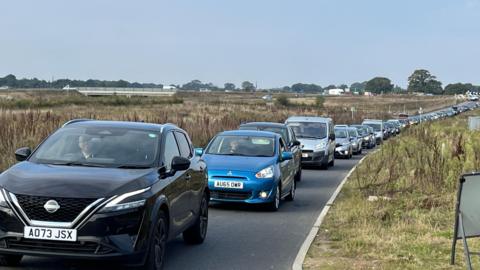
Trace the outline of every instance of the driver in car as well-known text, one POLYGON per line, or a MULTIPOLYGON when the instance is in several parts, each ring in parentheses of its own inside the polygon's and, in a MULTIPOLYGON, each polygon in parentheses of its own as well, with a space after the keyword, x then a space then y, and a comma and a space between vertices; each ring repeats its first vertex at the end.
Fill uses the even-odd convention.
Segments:
POLYGON ((94 156, 93 150, 93 146, 92 137, 85 135, 80 135, 78 141, 78 145, 81 151, 82 157, 87 160, 93 158, 94 156))

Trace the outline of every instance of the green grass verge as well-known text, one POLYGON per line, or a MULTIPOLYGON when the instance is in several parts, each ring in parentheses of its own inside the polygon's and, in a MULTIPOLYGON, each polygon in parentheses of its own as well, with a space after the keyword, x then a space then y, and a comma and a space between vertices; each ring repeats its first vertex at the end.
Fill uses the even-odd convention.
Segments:
MULTIPOLYGON (((461 116, 413 127, 397 137, 386 142, 380 150, 367 157, 350 177, 322 225, 316 238, 310 249, 304 264, 304 269, 465 269, 462 243, 457 244, 457 264, 453 267, 449 263, 454 220, 454 210, 459 176, 464 172, 469 172, 480 168, 480 132, 469 131, 467 127, 467 115, 480 115, 477 110, 461 116), (367 200, 369 196, 385 197, 372 203, 367 200)), ((480 239, 471 239, 470 244, 474 251, 480 251, 480 239)), ((480 266, 479 258, 474 256, 473 262, 476 267, 480 266)))

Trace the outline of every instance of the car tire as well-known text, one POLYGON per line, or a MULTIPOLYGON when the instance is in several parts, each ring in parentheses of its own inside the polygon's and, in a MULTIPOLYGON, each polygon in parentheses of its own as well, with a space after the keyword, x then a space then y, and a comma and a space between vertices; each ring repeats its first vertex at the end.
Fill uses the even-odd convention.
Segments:
POLYGON ((335 158, 333 158, 331 162, 330 161, 328 165, 331 167, 333 167, 335 163, 335 158))
POLYGON ((199 244, 203 243, 206 237, 208 225, 208 199, 207 194, 204 194, 201 203, 200 207, 200 211, 196 221, 194 225, 185 231, 183 233, 183 237, 184 241, 188 244, 199 244))
POLYGON ((273 212, 278 211, 280 204, 281 196, 281 192, 280 185, 277 185, 276 190, 275 197, 273 201, 268 203, 267 204, 268 211, 269 210, 273 212))
POLYGON ((158 217, 154 227, 153 237, 150 242, 150 246, 148 252, 147 258, 144 269, 153 270, 159 270, 163 269, 165 262, 165 258, 166 244, 168 237, 168 222, 165 214, 162 210, 158 213, 158 217))
POLYGON ((19 264, 22 259, 23 255, 0 255, 0 266, 15 266, 19 264))
POLYGON ((299 168, 297 172, 294 177, 294 179, 296 182, 300 182, 301 180, 302 172, 302 168, 300 164, 299 167, 299 168))
POLYGON ((323 170, 328 170, 329 166, 329 162, 328 161, 324 163, 321 163, 320 165, 320 169, 323 170))
POLYGON ((292 187, 289 193, 285 199, 288 201, 294 201, 296 192, 296 182, 294 181, 292 185, 292 187))

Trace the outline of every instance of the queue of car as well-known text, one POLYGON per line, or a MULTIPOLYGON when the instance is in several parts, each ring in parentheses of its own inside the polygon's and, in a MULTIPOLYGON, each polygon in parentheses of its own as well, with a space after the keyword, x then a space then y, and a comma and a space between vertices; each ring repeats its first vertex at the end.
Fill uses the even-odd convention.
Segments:
POLYGON ((408 125, 441 118, 478 107, 478 103, 471 102, 436 112, 386 121, 366 118, 361 124, 334 126, 331 118, 304 116, 289 117, 284 123, 251 122, 243 124, 236 130, 220 132, 204 148, 194 148, 187 132, 172 124, 156 124, 78 119, 68 122, 49 136, 36 149, 20 148, 14 153, 18 162, 0 175, 0 266, 17 265, 24 255, 86 259, 114 259, 152 270, 162 269, 165 259, 166 243, 182 233, 185 243, 200 244, 206 239, 208 223, 208 208, 210 201, 262 205, 273 211, 278 211, 282 200, 294 201, 297 184, 301 179, 302 169, 308 166, 327 169, 335 164, 335 157, 349 158, 382 143, 390 137, 398 134, 408 125))

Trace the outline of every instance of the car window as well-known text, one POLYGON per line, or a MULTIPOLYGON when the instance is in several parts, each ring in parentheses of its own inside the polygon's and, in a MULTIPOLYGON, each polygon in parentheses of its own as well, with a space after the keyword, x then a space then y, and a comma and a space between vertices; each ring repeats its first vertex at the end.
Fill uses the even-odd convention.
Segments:
POLYGON ((335 129, 335 136, 338 138, 346 138, 348 137, 347 130, 343 129, 335 129))
POLYGON ((206 154, 220 155, 243 156, 269 157, 274 156, 275 152, 275 142, 274 138, 268 137, 255 136, 235 135, 220 135, 215 137, 206 150, 206 154))
POLYGON ((322 139, 327 137, 327 125, 326 123, 314 122, 289 122, 288 125, 289 126, 293 129, 297 138, 305 138, 322 139))
POLYGON ((31 157, 30 161, 45 164, 54 164, 77 163, 96 165, 104 167, 135 166, 140 166, 149 167, 153 166, 157 158, 159 146, 159 137, 157 133, 145 130, 137 130, 125 128, 109 127, 84 127, 68 127, 60 129, 48 138, 31 157))
POLYGON ((181 157, 190 158, 194 155, 192 155, 192 150, 189 142, 184 133, 179 132, 175 132, 175 136, 177 140, 179 147, 181 157))
POLYGON ((164 165, 167 171, 171 171, 171 164, 174 157, 179 156, 180 156, 180 154, 176 140, 172 132, 170 132, 166 135, 164 151, 163 157, 164 165))

